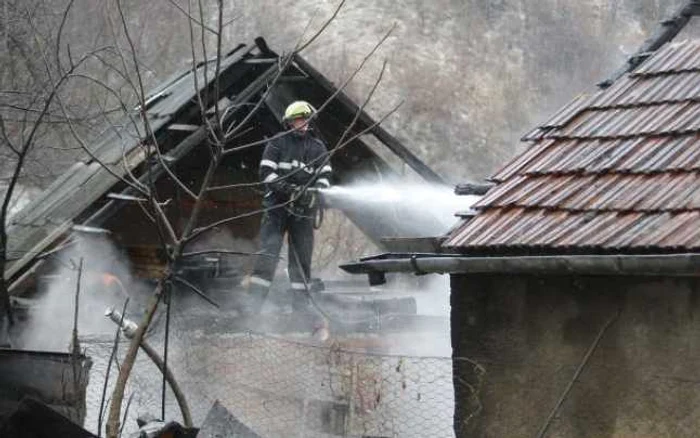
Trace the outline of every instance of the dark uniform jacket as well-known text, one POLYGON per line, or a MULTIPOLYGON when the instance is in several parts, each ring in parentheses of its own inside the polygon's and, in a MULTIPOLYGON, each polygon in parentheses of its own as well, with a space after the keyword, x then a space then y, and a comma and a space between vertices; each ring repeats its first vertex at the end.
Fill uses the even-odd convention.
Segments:
POLYGON ((260 177, 267 187, 266 200, 273 195, 279 200, 281 196, 275 192, 275 183, 282 181, 299 186, 329 187, 332 170, 327 149, 322 141, 309 132, 305 134, 293 133, 271 140, 265 148, 260 165, 260 177))

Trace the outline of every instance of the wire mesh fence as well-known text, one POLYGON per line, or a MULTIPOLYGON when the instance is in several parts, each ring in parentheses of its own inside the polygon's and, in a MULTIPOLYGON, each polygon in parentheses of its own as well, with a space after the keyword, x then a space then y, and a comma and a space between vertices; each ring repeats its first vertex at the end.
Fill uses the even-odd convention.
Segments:
MULTIPOLYGON (((220 334, 213 336, 195 331, 174 336, 169 354, 169 364, 187 398, 195 424, 200 425, 213 403, 218 400, 239 420, 263 437, 454 437, 453 426, 454 399, 451 358, 396 356, 351 351, 331 345, 321 346, 254 333, 220 334)), ((143 354, 139 354, 124 400, 132 400, 125 415, 125 436, 136 428, 135 418, 147 412, 160 418, 162 378, 155 365, 143 354)), ((85 428, 96 432, 107 365, 112 349, 112 339, 83 339, 83 345, 94 362, 88 394, 88 409, 85 428)), ((166 398, 166 418, 181 421, 181 417, 173 396, 169 389, 166 398)), ((116 377, 116 366, 112 367, 107 398, 116 377)), ((125 344, 121 342, 118 357, 125 351, 125 344)))

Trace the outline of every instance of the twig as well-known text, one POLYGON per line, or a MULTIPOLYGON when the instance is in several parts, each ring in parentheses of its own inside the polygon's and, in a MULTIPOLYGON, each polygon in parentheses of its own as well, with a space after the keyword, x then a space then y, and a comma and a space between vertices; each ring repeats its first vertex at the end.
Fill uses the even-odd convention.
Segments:
MULTIPOLYGON (((185 15, 189 21, 193 22, 199 26, 203 29, 217 36, 217 31, 212 28, 201 22, 191 15, 191 13, 186 10, 179 5, 175 0, 168 0, 168 2, 185 15)), ((188 7, 190 0, 188 0, 188 7)))
POLYGON ((72 346, 72 353, 75 359, 80 353, 78 334, 79 303, 79 302, 84 258, 81 257, 79 263, 77 271, 77 276, 76 289, 74 301, 74 316, 72 338, 73 345, 72 346))
POLYGON ((119 422, 122 403, 126 384, 133 368, 135 359, 141 342, 147 329, 150 325, 160 300, 164 284, 168 280, 167 275, 158 283, 155 289, 142 321, 137 330, 124 358, 112 395, 107 424, 107 429, 106 433, 108 438, 117 438, 120 429, 119 422))
POLYGON ((122 420, 122 423, 119 432, 119 436, 121 437, 123 433, 123 431, 128 415, 130 409, 131 403, 136 392, 132 392, 129 397, 122 420))
MULTIPOLYGON (((221 112, 219 107, 220 93, 220 83, 219 76, 221 68, 222 46, 223 38, 219 37, 216 41, 216 61, 214 77, 214 108, 216 132, 216 139, 219 140, 219 134, 222 130, 222 121, 221 112)), ((223 0, 218 0, 218 5, 217 35, 222 36, 223 16, 223 0)), ((218 140, 216 147, 222 148, 224 144, 220 144, 218 140)))
MULTIPOLYGON (((188 25, 190 36, 190 45, 192 60, 192 64, 191 73, 193 77, 193 82, 194 90, 200 112, 201 119, 207 126, 210 132, 213 132, 209 119, 206 115, 206 108, 202 99, 202 94, 200 91, 199 83, 197 73, 198 66, 196 54, 195 43, 194 27, 192 24, 194 20, 188 20, 188 25)), ((191 0, 188 0, 188 11, 187 15, 191 18, 191 0)), ((204 63, 208 62, 205 55, 204 63)), ((205 77, 205 84, 207 79, 206 77, 205 77)))
POLYGON ((0 135, 2 135, 2 139, 10 150, 16 155, 18 156, 20 155, 20 151, 16 148, 15 147, 8 136, 5 124, 5 120, 0 112, 0 135))
POLYGON ((178 276, 174 276, 174 280, 184 285, 189 288, 206 301, 215 307, 220 308, 219 304, 218 304, 210 298, 202 291, 197 287, 188 281, 178 276))
POLYGON ((297 50, 297 52, 301 52, 313 43, 325 30, 335 19, 342 8, 346 1, 347 0, 341 0, 340 4, 337 6, 329 20, 326 21, 322 26, 319 31, 314 34, 310 39, 297 50))
MULTIPOLYGON (((56 58, 56 63, 59 69, 63 72, 63 69, 60 57, 60 49, 61 39, 63 32, 64 27, 66 23, 71 9, 73 4, 74 4, 74 0, 70 0, 64 11, 58 30, 56 40, 55 52, 56 58)), ((71 64, 72 67, 72 61, 71 64)))
POLYGON ((161 419, 165 422, 166 414, 166 388, 167 378, 165 370, 169 369, 168 368, 169 336, 170 328, 171 309, 172 297, 172 285, 168 284, 164 296, 164 300, 166 307, 166 319, 164 341, 162 382, 161 419))

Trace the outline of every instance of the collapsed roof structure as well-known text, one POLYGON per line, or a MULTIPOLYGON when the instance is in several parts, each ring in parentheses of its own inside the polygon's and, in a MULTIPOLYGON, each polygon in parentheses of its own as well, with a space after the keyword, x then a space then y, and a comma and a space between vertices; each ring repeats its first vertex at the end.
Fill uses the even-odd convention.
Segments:
MULTIPOLYGON (((357 137, 341 150, 331 152, 335 183, 349 182, 356 178, 389 179, 398 175, 380 155, 387 152, 395 155, 426 181, 444 183, 442 179, 301 56, 295 53, 291 62, 281 71, 283 58, 269 48, 261 37, 252 46, 240 45, 221 58, 219 77, 214 77, 214 60, 197 65, 196 72, 189 69, 175 75, 149 94, 145 104, 151 128, 163 154, 163 162, 154 157, 146 157, 141 143, 147 138, 129 118, 111 127, 90 146, 89 156, 75 164, 11 220, 9 225, 8 264, 5 276, 11 283, 11 291, 26 285, 43 259, 54 250, 60 249, 75 226, 84 231, 109 230, 128 251, 137 268, 146 276, 152 275, 162 264, 158 243, 139 207, 128 201, 135 193, 112 175, 125 176, 129 172, 144 180, 151 177, 157 178, 156 189, 160 195, 173 200, 166 213, 176 226, 192 206, 166 173, 173 172, 190 187, 198 187, 209 159, 204 143, 208 133, 198 105, 199 99, 210 111, 217 104, 230 120, 241 120, 250 113, 249 127, 234 138, 230 146, 242 145, 269 137, 282 130, 281 116, 286 105, 295 99, 303 99, 318 107, 326 103, 316 122, 315 131, 332 149, 350 126, 348 138, 357 137), (259 110, 250 112, 253 103, 265 98, 259 110), (219 102, 214 102, 215 86, 220 96, 219 102), (376 151, 376 144, 387 151, 376 151), (373 136, 374 147, 368 140, 373 136)), ((211 191, 202 222, 217 220, 257 209, 260 205, 260 195, 249 187, 211 191)), ((226 158, 215 175, 215 186, 257 182, 258 167, 263 145, 244 149, 226 158)), ((381 238, 405 235, 401 222, 345 212, 370 239, 381 245, 381 238)), ((236 238, 253 239, 257 234, 260 220, 254 216, 233 223, 229 228, 236 238)), ((427 211, 425 220, 432 220, 427 211)))
MULTIPOLYGON (((154 279, 161 273, 167 258, 156 231, 139 206, 138 193, 117 178, 133 175, 143 183, 152 178, 159 197, 168 201, 164 206, 165 212, 177 232, 181 232, 194 204, 172 180, 171 172, 193 191, 201 185, 211 156, 207 143, 208 128, 203 118, 211 115, 217 106, 231 123, 249 118, 248 125, 225 145, 230 148, 257 142, 259 147, 247 147, 226 156, 216 172, 198 225, 204 225, 235 216, 241 219, 211 232, 218 233, 223 228, 236 243, 254 241, 259 231, 259 214, 262 195, 254 188, 259 182, 259 165, 265 140, 285 129, 281 119, 285 107, 292 101, 303 99, 320 109, 314 127, 315 133, 329 145, 335 183, 341 184, 360 179, 366 182, 399 178, 399 174, 384 157, 392 154, 424 180, 436 184, 445 184, 442 179, 301 56, 296 53, 288 65, 282 63, 287 58, 272 51, 261 37, 252 46, 240 45, 221 58, 219 75, 215 75, 214 60, 176 74, 148 94, 144 109, 162 156, 147 156, 143 145, 151 139, 141 131, 138 107, 125 119, 113 124, 89 146, 88 156, 76 163, 12 219, 9 225, 8 263, 5 274, 12 293, 18 294, 31 289, 51 265, 51 256, 71 247, 76 233, 107 233, 128 255, 135 274, 154 279), (345 147, 337 146, 341 138, 351 139, 345 147), (203 116, 200 104, 207 109, 203 116)), ((397 218, 404 217, 398 205, 387 217, 350 211, 344 212, 370 240, 382 247, 383 239, 407 235, 412 227, 397 218)), ((187 315, 212 332, 206 336, 218 337, 223 333, 250 331, 251 327, 223 312, 223 318, 210 318, 211 314, 187 315)), ((412 315, 416 313, 415 300, 362 301, 363 310, 379 316, 385 313, 412 315)), ((376 330, 371 319, 349 320, 345 325, 347 330, 376 330)), ((41 354, 4 349, 11 367, 21 363, 25 355, 41 354)), ((288 320, 266 322, 266 330, 291 330, 288 320)), ((234 284, 230 277, 246 273, 222 273, 225 293, 229 293, 234 284)), ((433 221, 432 212, 426 210, 423 217, 415 220, 433 221)), ((362 284, 362 290, 352 290, 356 296, 368 289, 362 284)), ((233 247, 242 252, 253 248, 233 247)), ((382 328, 393 327, 390 320, 382 328)), ((39 366, 26 365, 30 370, 39 366)))

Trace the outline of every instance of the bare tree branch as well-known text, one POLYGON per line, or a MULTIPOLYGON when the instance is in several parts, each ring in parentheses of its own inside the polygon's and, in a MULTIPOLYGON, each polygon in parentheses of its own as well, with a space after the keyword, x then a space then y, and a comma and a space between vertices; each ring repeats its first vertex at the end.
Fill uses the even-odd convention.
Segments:
MULTIPOLYGON (((216 30, 208 26, 202 22, 198 20, 193 16, 192 16, 190 11, 186 10, 182 7, 174 0, 168 0, 168 2, 187 17, 188 21, 195 23, 203 29, 215 35, 220 34, 216 30)), ((189 7, 190 0, 186 0, 188 1, 188 9, 189 7)))
POLYGON ((164 282, 168 280, 167 276, 160 280, 152 295, 151 301, 146 308, 146 313, 143 318, 142 322, 138 327, 130 344, 119 372, 112 395, 106 428, 106 436, 109 438, 118 438, 120 429, 119 425, 120 415, 125 386, 133 368, 135 358, 146 330, 150 325, 161 297, 163 290, 164 282))
POLYGON ((13 153, 18 156, 20 155, 20 150, 16 149, 9 137, 6 130, 5 121, 1 113, 0 114, 0 135, 2 136, 2 140, 13 153))
POLYGON ((221 307, 217 303, 210 298, 202 291, 197 287, 188 281, 181 277, 175 275, 174 280, 186 286, 206 301, 217 308, 221 307))
POLYGON ((114 336, 113 345, 105 374, 100 404, 100 408, 98 416, 98 424, 97 431, 98 437, 102 436, 103 415, 108 384, 111 371, 111 367, 117 355, 119 340, 121 333, 121 329, 126 313, 126 309, 129 302, 129 297, 127 297, 124 303, 119 323, 114 336))
POLYGON ((305 43, 298 48, 297 52, 301 52, 311 45, 325 30, 335 19, 344 5, 347 0, 341 0, 341 1, 334 11, 332 15, 312 37, 305 43))
MULTIPOLYGON (((74 3, 74 0, 70 0, 68 4, 63 13, 62 17, 57 33, 55 50, 56 64, 61 73, 65 73, 64 69, 63 69, 60 57, 60 52, 61 40, 63 32, 64 27, 66 23, 70 12, 74 3)), ((73 64, 71 59, 71 68, 73 64)))

